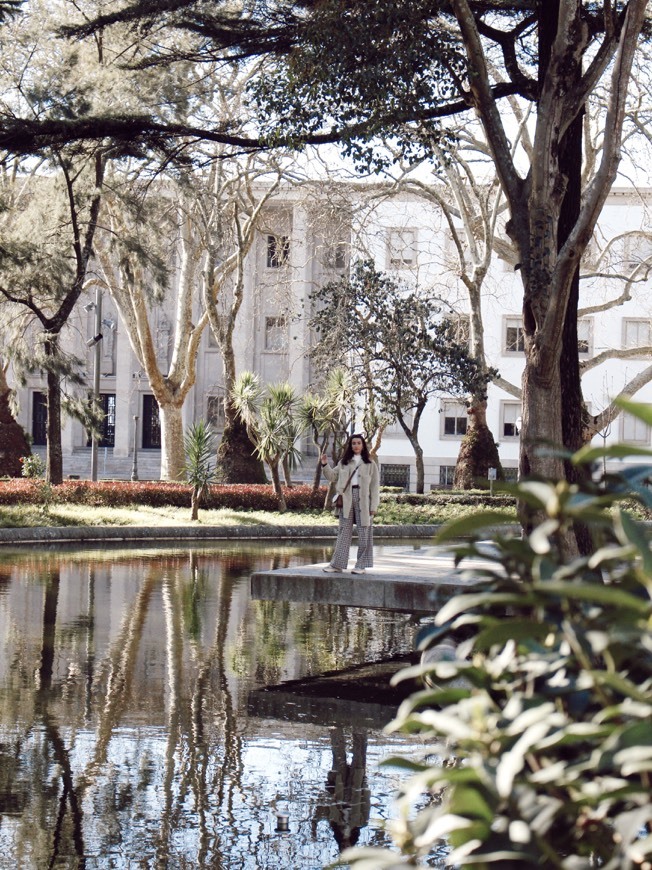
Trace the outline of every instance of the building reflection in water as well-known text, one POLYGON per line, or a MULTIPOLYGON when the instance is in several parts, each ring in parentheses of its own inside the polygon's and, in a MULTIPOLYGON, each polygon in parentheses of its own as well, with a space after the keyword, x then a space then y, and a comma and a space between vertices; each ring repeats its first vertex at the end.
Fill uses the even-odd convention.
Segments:
POLYGON ((0 849, 7 866, 26 868, 111 866, 260 868, 321 867, 348 845, 387 842, 381 823, 388 815, 399 775, 376 765, 404 740, 384 736, 381 729, 342 724, 306 722, 290 705, 284 714, 253 716, 246 703, 252 690, 409 652, 413 643, 414 624, 403 615, 328 606, 251 601, 248 582, 251 571, 326 560, 326 547, 260 545, 183 548, 167 551, 115 550, 0 556, 0 641, 5 654, 0 660, 0 849), (288 834, 277 831, 277 812, 288 813, 288 834))

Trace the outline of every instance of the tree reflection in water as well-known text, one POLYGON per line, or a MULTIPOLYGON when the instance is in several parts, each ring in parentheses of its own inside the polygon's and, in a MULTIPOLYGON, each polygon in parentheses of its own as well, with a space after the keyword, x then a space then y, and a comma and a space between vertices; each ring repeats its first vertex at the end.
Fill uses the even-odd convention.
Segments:
POLYGON ((120 551, 18 555, 1 562, 0 639, 6 654, 0 662, 0 852, 9 867, 108 867, 317 868, 335 859, 341 848, 355 843, 386 841, 379 821, 388 814, 397 775, 377 768, 377 761, 396 747, 378 730, 355 728, 355 704, 350 705, 350 724, 309 724, 291 703, 280 718, 257 718, 246 710, 250 690, 411 650, 414 627, 404 616, 346 608, 250 601, 248 578, 253 570, 326 560, 324 548, 264 545, 155 551, 120 551), (288 834, 276 831, 276 811, 285 807, 290 819, 288 834), (351 732, 351 760, 345 742, 351 732))

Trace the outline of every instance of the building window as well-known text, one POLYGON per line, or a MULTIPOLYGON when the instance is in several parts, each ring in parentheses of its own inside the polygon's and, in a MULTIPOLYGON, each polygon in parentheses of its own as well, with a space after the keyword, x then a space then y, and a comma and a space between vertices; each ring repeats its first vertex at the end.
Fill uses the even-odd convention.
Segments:
POLYGON ((510 482, 518 482, 518 467, 503 466, 503 472, 504 480, 510 482))
POLYGON ((652 345, 652 322, 648 319, 625 319, 623 325, 623 347, 626 349, 631 349, 649 347, 652 345))
POLYGON ((504 323, 505 323, 504 344, 504 353, 509 354, 519 354, 524 353, 525 347, 524 334, 521 317, 506 317, 504 323))
POLYGON ((218 431, 224 430, 225 420, 225 413, 224 396, 218 395, 207 396, 207 407, 206 418, 208 423, 214 430, 218 431))
POLYGON ((410 484, 410 466, 401 464, 385 464, 381 463, 380 470, 380 482, 382 486, 387 486, 400 487, 409 492, 410 484))
POLYGON ((643 265, 649 266, 652 259, 652 240, 648 234, 636 233, 626 235, 624 249, 627 262, 627 267, 631 270, 643 265))
MULTIPOLYGON (((100 435, 98 442, 98 447, 114 447, 115 443, 116 401, 116 394, 112 393, 102 393, 99 397, 99 404, 103 415, 103 419, 100 428, 100 435)), ((89 433, 87 440, 87 446, 91 446, 92 441, 92 437, 89 433)))
POLYGON ((621 430, 622 432, 621 441, 632 444, 649 444, 650 440, 650 428, 646 423, 630 414, 623 412, 622 417, 621 430))
POLYGON ((161 432, 159 410, 158 402, 153 395, 145 394, 143 398, 142 433, 142 447, 147 448, 160 449, 161 445, 161 432))
POLYGON ((439 486, 449 488, 453 487, 456 468, 455 464, 451 466, 447 465, 439 465, 439 486))
POLYGON ((512 439, 518 439, 521 420, 521 405, 517 402, 510 402, 506 401, 501 403, 501 420, 500 424, 501 440, 512 439))
POLYGON ((347 247, 345 243, 339 242, 328 246, 325 250, 323 260, 324 266, 330 269, 340 270, 346 268, 347 252, 347 247))
POLYGON ((444 401, 441 408, 442 424, 442 437, 460 438, 466 434, 468 418, 466 404, 456 401, 444 401))
POLYGON ((287 348, 287 322, 284 316, 265 317, 265 328, 264 347, 266 351, 277 352, 285 351, 287 348))
POLYGON ((406 229, 390 229, 388 236, 388 267, 395 269, 405 269, 410 268, 415 265, 416 259, 416 229, 404 228, 406 229))
POLYGON ((578 354, 581 356, 588 356, 592 353, 593 347, 593 322, 590 318, 579 319, 577 324, 578 342, 578 354))
POLYGON ((267 236, 267 247, 266 264, 268 268, 279 268, 286 265, 289 261, 290 247, 290 241, 288 236, 280 236, 271 234, 267 236))
POLYGON ((42 446, 47 444, 47 402, 46 395, 42 392, 38 391, 34 391, 32 395, 32 424, 31 433, 34 446, 42 446))

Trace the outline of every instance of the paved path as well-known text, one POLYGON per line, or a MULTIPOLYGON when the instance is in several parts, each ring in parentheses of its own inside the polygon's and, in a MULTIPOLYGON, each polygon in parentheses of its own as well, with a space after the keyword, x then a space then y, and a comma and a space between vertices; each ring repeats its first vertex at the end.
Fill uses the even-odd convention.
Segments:
MULTIPOLYGON (((417 549, 407 548, 387 552, 375 559, 375 565, 362 576, 346 572, 334 574, 323 572, 324 564, 295 567, 254 573, 251 578, 251 595, 257 599, 316 603, 410 612, 425 612, 435 610, 452 595, 470 585, 455 572, 452 555, 440 548, 426 547, 417 549)), ((479 560, 465 560, 464 567, 469 568, 488 564, 479 560)))

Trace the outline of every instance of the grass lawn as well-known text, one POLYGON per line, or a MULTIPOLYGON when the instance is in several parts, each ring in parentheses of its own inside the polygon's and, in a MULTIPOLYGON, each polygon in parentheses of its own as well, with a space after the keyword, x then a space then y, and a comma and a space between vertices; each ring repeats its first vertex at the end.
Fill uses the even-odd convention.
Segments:
MULTIPOLYGON (((200 510, 198 523, 190 521, 190 508, 172 507, 152 507, 137 505, 126 507, 91 507, 87 505, 53 504, 47 510, 37 505, 0 506, 0 528, 56 526, 172 526, 287 525, 291 526, 330 525, 336 526, 337 521, 332 513, 317 510, 296 512, 251 511, 230 509, 200 510)), ((410 505, 385 502, 380 505, 375 521, 376 525, 416 525, 431 524, 436 525, 478 510, 476 506, 453 504, 430 504, 410 505)))

